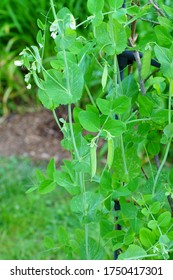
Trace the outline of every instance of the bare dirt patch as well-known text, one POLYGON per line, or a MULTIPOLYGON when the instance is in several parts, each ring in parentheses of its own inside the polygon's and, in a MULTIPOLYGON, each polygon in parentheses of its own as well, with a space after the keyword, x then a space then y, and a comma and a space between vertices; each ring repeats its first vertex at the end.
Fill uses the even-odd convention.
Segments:
POLYGON ((35 160, 48 160, 52 157, 55 157, 56 162, 60 162, 64 158, 68 157, 68 153, 61 147, 60 142, 62 139, 62 135, 57 126, 51 112, 46 110, 41 110, 43 111, 21 114, 23 115, 12 115, 0 125, 0 155, 3 156, 19 155, 24 156, 28 156, 35 160))

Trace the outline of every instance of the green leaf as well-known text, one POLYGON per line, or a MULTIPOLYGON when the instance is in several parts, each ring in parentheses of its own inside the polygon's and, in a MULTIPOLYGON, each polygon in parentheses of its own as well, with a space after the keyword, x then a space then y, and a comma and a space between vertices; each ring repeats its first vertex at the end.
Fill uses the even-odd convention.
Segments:
POLYGON ((68 245, 69 241, 69 239, 67 229, 62 226, 59 226, 58 229, 57 234, 58 240, 61 245, 68 245))
POLYGON ((130 148, 125 149, 125 155, 127 170, 128 173, 126 175, 125 170, 125 169, 123 157, 122 152, 120 148, 115 148, 114 156, 113 169, 114 170, 113 177, 116 180, 120 180, 120 182, 124 182, 128 183, 130 179, 131 181, 139 175, 141 171, 140 170, 140 161, 137 154, 136 148, 132 147, 130 148))
POLYGON ((42 172, 38 169, 36 169, 36 177, 39 182, 39 183, 45 180, 46 178, 46 177, 43 172, 42 172))
POLYGON ((103 239, 105 237, 106 239, 106 235, 110 233, 114 228, 114 224, 112 222, 105 220, 101 220, 100 223, 100 233, 103 239))
POLYGON ((89 111, 81 111, 78 115, 80 123, 81 123, 82 127, 88 131, 93 132, 98 132, 100 128, 100 122, 99 117, 96 113, 89 111))
POLYGON ((168 29, 166 30, 169 30, 171 32, 173 25, 172 21, 169 19, 162 16, 158 16, 158 20, 161 26, 165 26, 164 27, 168 29))
POLYGON ((158 224, 156 220, 150 220, 148 223, 148 227, 153 230, 155 230, 156 229, 158 224))
POLYGON ((152 214, 157 214, 161 208, 161 203, 159 202, 155 202, 151 205, 150 206, 150 210, 152 214))
POLYGON ((84 80, 83 78, 83 74, 81 70, 78 65, 73 63, 69 63, 68 65, 68 69, 64 69, 64 73, 58 71, 54 69, 48 71, 45 75, 45 81, 42 82, 44 89, 45 90, 40 90, 38 94, 40 100, 46 108, 51 109, 53 103, 53 107, 55 108, 59 106, 59 104, 71 104, 76 102, 81 98, 82 94, 84 80))
POLYGON ((96 40, 98 45, 100 44, 102 47, 108 45, 112 44, 111 43, 111 40, 108 33, 108 24, 104 22, 102 23, 98 26, 95 29, 96 36, 96 40))
POLYGON ((101 177, 100 182, 100 193, 104 196, 106 197, 108 193, 112 191, 112 180, 110 172, 109 172, 106 170, 105 169, 101 177))
POLYGON ((171 170, 169 172, 169 181, 173 186, 173 168, 171 168, 171 170))
POLYGON ((122 84, 123 92, 124 96, 133 97, 131 98, 137 97, 137 95, 139 91, 137 83, 135 80, 133 75, 129 75, 123 79, 122 84))
POLYGON ((156 239, 156 237, 154 233, 150 230, 146 228, 142 228, 140 229, 139 238, 142 244, 143 245, 148 248, 149 248, 155 243, 156 239))
POLYGON ((124 2, 124 0, 115 0, 117 1, 113 0, 108 0, 109 2, 110 7, 114 9, 118 9, 121 8, 124 2))
POLYGON ((44 41, 41 30, 39 30, 36 37, 37 42, 42 49, 44 42, 44 41))
POLYGON ((90 13, 92 14, 96 14, 101 11, 103 10, 104 4, 104 0, 98 0, 100 1, 96 0, 97 1, 93 0, 88 0, 87 3, 87 7, 90 13))
POLYGON ((117 21, 118 20, 112 19, 110 18, 108 25, 108 29, 109 35, 111 39, 112 43, 112 45, 116 53, 117 54, 118 54, 122 53, 125 49, 127 45, 127 37, 126 32, 124 26, 117 21))
POLYGON ((141 117, 142 116, 149 117, 151 114, 153 107, 153 102, 146 96, 144 96, 140 94, 138 96, 139 109, 141 117))
POLYGON ((147 208, 143 208, 141 211, 141 212, 144 216, 148 217, 150 214, 149 210, 147 208))
POLYGON ((163 131, 164 133, 168 139, 173 137, 173 123, 169 124, 163 129, 163 131))
POLYGON ((170 240, 166 234, 162 235, 161 235, 159 239, 159 241, 160 243, 166 245, 164 246, 168 246, 170 242, 170 240))
POLYGON ((101 260, 105 259, 105 251, 103 247, 101 246, 100 242, 98 242, 92 238, 89 238, 88 243, 88 256, 86 254, 86 243, 84 242, 83 241, 80 247, 80 260, 86 260, 88 258, 91 260, 101 260))
POLYGON ((171 220, 171 213, 168 211, 165 212, 161 214, 160 215, 157 220, 159 226, 162 227, 167 227, 169 224, 171 220))
POLYGON ((147 256, 147 252, 141 247, 137 245, 130 245, 126 251, 125 253, 121 253, 118 258, 118 260, 137 260, 145 258, 147 256))
POLYGON ((73 181, 69 174, 63 171, 55 171, 54 174, 54 179, 57 184, 58 185, 66 189, 68 193, 72 194, 70 195, 75 195, 79 193, 80 191, 80 187, 76 184, 77 183, 73 181))
POLYGON ((129 111, 131 107, 131 99, 129 97, 125 96, 120 96, 118 97, 114 100, 112 101, 113 105, 112 103, 113 111, 117 114, 122 114, 129 111))
POLYGON ((56 187, 56 183, 54 182, 51 181, 53 180, 44 180, 40 185, 38 189, 38 192, 41 194, 46 194, 53 191, 56 187))
POLYGON ((155 141, 151 142, 149 142, 147 146, 147 148, 148 152, 152 155, 158 155, 158 154, 160 150, 160 143, 159 143, 155 141))
POLYGON ((37 24, 40 29, 43 30, 45 29, 45 26, 40 19, 37 19, 37 24))
MULTIPOLYGON (((129 197, 131 193, 132 192, 127 189, 128 188, 121 187, 117 188, 116 189, 113 193, 113 199, 115 199, 121 197, 129 197)), ((128 205, 129 207, 129 204, 128 205)))
POLYGON ((104 128, 103 126, 104 130, 106 130, 113 136, 119 136, 126 131, 126 124, 123 122, 118 120, 108 119, 108 120, 104 126, 104 128))
POLYGON ((137 216, 138 210, 136 206, 131 202, 127 203, 124 199, 120 201, 121 209, 121 210, 124 216, 125 215, 127 217, 135 218, 137 216))
POLYGON ((155 122, 159 124, 161 124, 167 122, 168 118, 168 110, 166 109, 161 109, 159 110, 153 110, 151 115, 151 119, 155 122))
POLYGON ((30 188, 24 193, 28 194, 38 189, 38 187, 36 186, 34 186, 30 188))
POLYGON ((154 29, 156 34, 157 40, 158 38, 158 43, 160 46, 164 46, 167 47, 171 45, 172 43, 172 37, 168 29, 162 26, 158 26, 160 25, 156 26, 154 29))
POLYGON ((83 203, 83 195, 81 194, 74 197, 72 199, 70 203, 71 207, 71 209, 74 213, 82 215, 80 216, 82 217, 85 211, 86 214, 87 212, 87 217, 88 215, 90 219, 95 219, 95 215, 99 205, 100 205, 101 199, 101 195, 99 194, 97 194, 91 191, 87 191, 85 194, 85 206, 83 203))
POLYGON ((102 114, 107 115, 109 115, 110 111, 111 113, 112 104, 111 106, 111 101, 109 100, 99 98, 95 100, 97 101, 96 102, 98 107, 102 114))
POLYGON ((46 236, 44 240, 44 245, 46 249, 53 249, 55 246, 54 240, 51 238, 47 236, 46 236))
POLYGON ((96 101, 96 102, 98 106, 100 111, 105 115, 109 115, 109 113, 123 114, 124 113, 128 111, 131 107, 131 99, 129 97, 125 96, 120 96, 113 100, 109 100, 98 98, 96 101))
POLYGON ((124 237, 124 243, 125 245, 129 245, 134 242, 135 235, 131 230, 130 228, 126 233, 124 237))
POLYGON ((47 167, 46 173, 48 177, 49 178, 53 180, 54 178, 54 172, 56 169, 55 162, 54 158, 52 158, 49 163, 47 167))
POLYGON ((155 54, 158 60, 161 64, 161 70, 164 76, 169 78, 173 78, 173 63, 172 50, 167 48, 161 47, 157 45, 154 48, 155 54))
POLYGON ((173 8, 166 5, 162 5, 163 8, 166 13, 171 20, 173 20, 173 8))

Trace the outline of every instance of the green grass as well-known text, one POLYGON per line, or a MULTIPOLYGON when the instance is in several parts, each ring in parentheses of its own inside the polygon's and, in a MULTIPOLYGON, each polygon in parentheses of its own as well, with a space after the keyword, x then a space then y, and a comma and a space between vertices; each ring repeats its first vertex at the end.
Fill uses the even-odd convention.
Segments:
MULTIPOLYGON (((67 228, 74 228, 76 221, 71 216, 69 220, 70 213, 68 197, 62 189, 57 189, 53 192, 44 196, 40 195, 36 192, 29 194, 24 193, 32 185, 35 179, 34 171, 36 167, 28 158, 21 158, 11 157, 9 158, 0 158, 0 259, 12 259, 16 260, 21 259, 65 259, 66 256, 59 249, 50 250, 46 250, 44 246, 44 238, 47 236, 55 240, 55 247, 57 247, 57 231, 59 226, 62 225, 67 228)), ((43 164, 41 169, 44 169, 43 164)))

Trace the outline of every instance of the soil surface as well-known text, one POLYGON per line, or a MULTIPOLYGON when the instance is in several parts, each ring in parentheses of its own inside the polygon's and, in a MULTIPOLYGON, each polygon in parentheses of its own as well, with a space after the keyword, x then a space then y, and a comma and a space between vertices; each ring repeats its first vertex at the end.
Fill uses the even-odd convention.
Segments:
POLYGON ((27 113, 20 115, 12 115, 2 123, 0 125, 0 156, 8 156, 15 155, 28 156, 35 160, 48 160, 52 157, 54 157, 57 163, 62 161, 60 160, 68 157, 68 153, 61 147, 60 142, 62 139, 62 135, 59 129, 56 124, 51 112, 46 110, 42 110, 38 112, 27 113))

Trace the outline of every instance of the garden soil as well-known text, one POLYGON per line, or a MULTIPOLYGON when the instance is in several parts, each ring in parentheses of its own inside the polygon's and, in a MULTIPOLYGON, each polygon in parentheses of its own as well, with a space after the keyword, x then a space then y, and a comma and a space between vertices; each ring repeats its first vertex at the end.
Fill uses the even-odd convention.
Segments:
POLYGON ((14 155, 19 156, 26 156, 31 158, 34 160, 42 160, 49 161, 53 156, 57 162, 61 163, 61 159, 68 158, 69 154, 61 147, 60 142, 62 139, 62 134, 56 124, 51 112, 46 110, 42 110, 38 112, 27 113, 23 114, 14 114, 10 115, 7 119, 0 124, 0 156, 10 156, 14 155))

